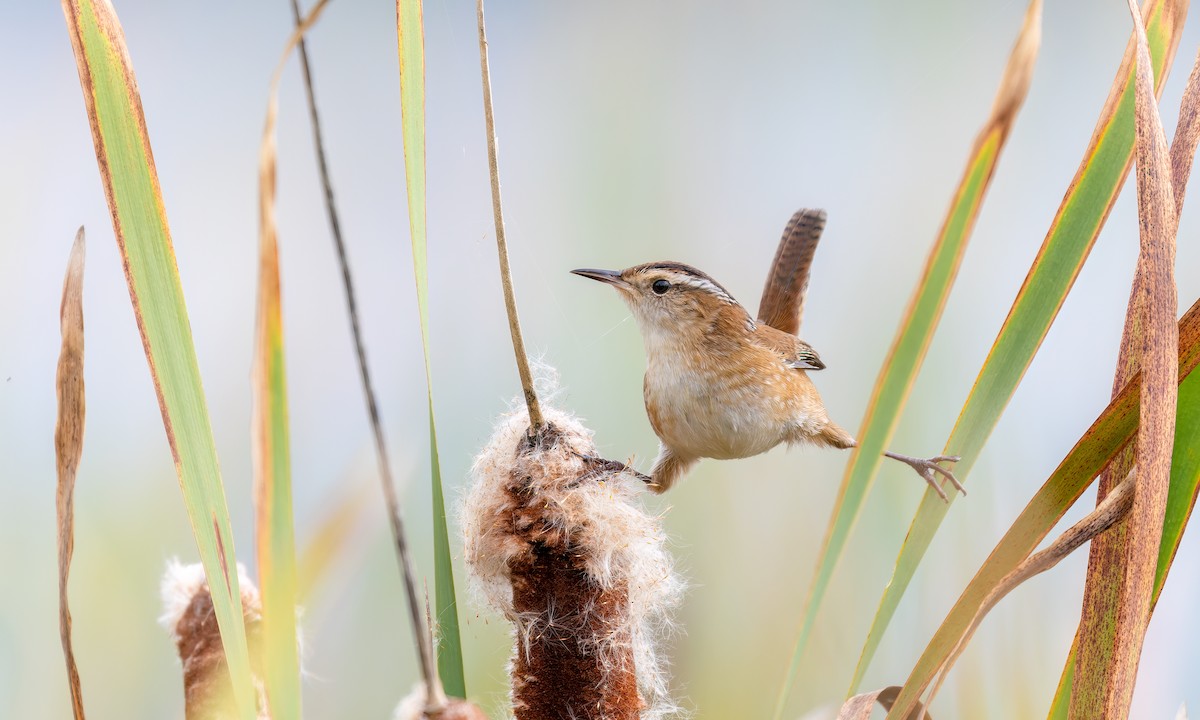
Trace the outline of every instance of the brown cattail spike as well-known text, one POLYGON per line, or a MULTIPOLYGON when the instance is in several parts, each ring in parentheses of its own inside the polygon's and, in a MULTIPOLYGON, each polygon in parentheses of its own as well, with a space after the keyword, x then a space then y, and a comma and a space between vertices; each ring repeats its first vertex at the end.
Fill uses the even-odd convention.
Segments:
MULTIPOLYGON (((176 644, 182 664, 185 699, 185 719, 190 720, 233 720, 239 716, 233 697, 229 672, 208 586, 201 564, 184 565, 172 560, 163 579, 162 590, 165 611, 160 621, 169 631, 176 644)), ((259 720, 269 720, 261 686, 261 606, 258 591, 239 563, 238 569, 246 633, 258 696, 259 720)))
POLYGON ((668 694, 666 673, 654 646, 682 594, 683 583, 674 572, 659 522, 633 503, 634 488, 642 484, 619 464, 599 460, 590 434, 575 418, 545 406, 546 425, 535 435, 528 434, 529 422, 524 409, 504 419, 473 467, 474 484, 464 504, 465 556, 473 578, 485 597, 513 623, 517 646, 511 664, 513 713, 518 720, 555 720, 563 718, 618 720, 659 719, 679 710, 668 694))

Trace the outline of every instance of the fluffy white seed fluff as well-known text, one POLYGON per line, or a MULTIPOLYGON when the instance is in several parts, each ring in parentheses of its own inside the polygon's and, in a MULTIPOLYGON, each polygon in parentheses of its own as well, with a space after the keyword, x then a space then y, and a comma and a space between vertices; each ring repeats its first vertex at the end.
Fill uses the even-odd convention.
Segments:
POLYGON ((427 694, 424 683, 417 683, 410 692, 400 702, 393 715, 393 720, 423 720, 427 694))
MULTIPOLYGON (((158 620, 168 631, 173 641, 178 642, 177 627, 196 594, 207 587, 206 578, 202 564, 198 563, 184 565, 176 558, 171 558, 167 563, 161 586, 161 593, 163 604, 163 613, 158 620)), ((247 620, 257 620, 261 611, 258 590, 250 578, 244 565, 237 563, 239 587, 247 620)))
MULTIPOLYGON (((533 551, 527 540, 509 533, 506 520, 515 506, 509 491, 513 477, 528 478, 529 488, 544 506, 543 517, 553 531, 564 533, 581 554, 587 577, 602 591, 627 586, 628 608, 624 630, 631 636, 639 691, 647 706, 640 716, 645 720, 658 720, 679 715, 680 709, 670 697, 665 663, 656 650, 657 642, 672 629, 670 611, 680 603, 685 584, 675 572, 659 517, 648 515, 635 501, 635 486, 641 484, 630 472, 608 473, 580 482, 579 478, 590 468, 579 455, 596 456, 592 433, 570 414, 542 405, 545 418, 559 433, 558 443, 521 452, 529 422, 524 406, 501 418, 490 441, 475 460, 472 470, 473 482, 460 507, 460 520, 464 533, 464 553, 475 590, 516 626, 519 640, 528 643, 531 635, 552 632, 555 620, 548 611, 543 617, 518 617, 513 606, 510 566, 533 551)), ((623 637, 619 631, 606 636, 581 640, 594 644, 603 659, 607 639, 623 637)))

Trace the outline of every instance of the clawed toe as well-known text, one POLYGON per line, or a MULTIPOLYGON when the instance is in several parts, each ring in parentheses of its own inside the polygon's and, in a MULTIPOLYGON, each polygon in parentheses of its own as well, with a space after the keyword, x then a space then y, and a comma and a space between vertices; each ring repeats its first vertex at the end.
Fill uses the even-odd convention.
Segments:
POLYGON ((639 480, 647 484, 652 484, 652 478, 634 469, 619 461, 609 460, 596 456, 576 452, 575 455, 591 466, 589 474, 600 472, 608 472, 612 473, 629 472, 639 480))
POLYGON ((957 462, 960 458, 957 456, 939 456, 929 460, 931 470, 941 475, 951 482, 954 487, 963 495, 967 494, 965 489, 955 476, 952 471, 942 467, 937 463, 942 462, 957 462))
POLYGON ((885 456, 903 462, 913 468, 937 493, 944 502, 949 502, 949 498, 936 478, 936 474, 940 474, 947 480, 962 494, 966 496, 966 490, 951 471, 938 464, 942 462, 954 463, 960 460, 960 456, 947 456, 941 455, 926 459, 922 458, 915 458, 886 451, 885 456))

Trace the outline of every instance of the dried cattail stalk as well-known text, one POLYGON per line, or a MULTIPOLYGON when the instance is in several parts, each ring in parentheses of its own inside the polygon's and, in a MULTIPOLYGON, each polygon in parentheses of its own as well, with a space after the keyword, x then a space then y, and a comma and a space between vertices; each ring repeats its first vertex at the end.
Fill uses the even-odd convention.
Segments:
MULTIPOLYGON (((201 564, 184 565, 172 559, 169 564, 161 585, 165 612, 159 620, 168 630, 177 646, 183 669, 185 700, 185 717, 189 720, 230 720, 240 717, 233 699, 231 681, 209 589, 201 564)), ((261 680, 261 605, 258 591, 239 562, 238 570, 244 619, 256 689, 259 720, 269 720, 261 680)))
POLYGON ((424 683, 419 683, 413 689, 409 695, 402 699, 393 716, 393 720, 488 720, 487 716, 481 709, 469 702, 455 698, 446 699, 439 709, 431 712, 424 683))
POLYGON ((557 720, 561 718, 620 720, 665 718, 679 711, 669 695, 666 670, 654 644, 669 626, 669 612, 680 600, 684 584, 674 571, 658 518, 649 516, 633 502, 633 475, 621 464, 598 460, 590 431, 566 413, 545 407, 546 424, 533 436, 526 409, 505 418, 473 466, 474 482, 462 509, 466 560, 474 581, 489 603, 513 623, 517 643, 510 666, 513 710, 517 720, 557 720))

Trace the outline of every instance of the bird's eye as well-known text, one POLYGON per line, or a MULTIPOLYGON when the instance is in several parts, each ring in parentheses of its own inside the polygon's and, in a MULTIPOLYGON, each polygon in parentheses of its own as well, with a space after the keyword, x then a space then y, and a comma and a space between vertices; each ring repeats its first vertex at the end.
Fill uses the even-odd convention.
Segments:
POLYGON ((658 295, 663 295, 669 290, 671 286, 670 282, 664 279, 658 279, 652 284, 651 288, 654 293, 658 295))

